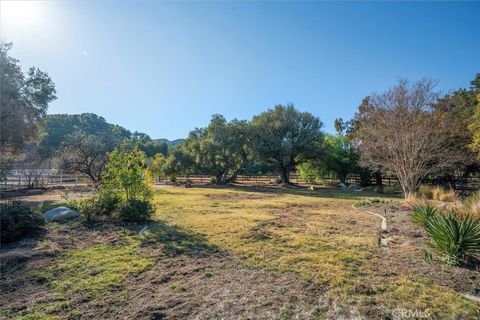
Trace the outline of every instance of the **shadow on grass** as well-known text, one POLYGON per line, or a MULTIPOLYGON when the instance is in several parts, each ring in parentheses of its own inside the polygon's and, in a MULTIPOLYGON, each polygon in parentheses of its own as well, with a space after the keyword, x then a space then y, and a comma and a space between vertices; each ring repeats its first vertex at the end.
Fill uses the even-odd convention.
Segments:
POLYGON ((288 185, 271 186, 267 185, 253 185, 255 186, 238 184, 216 185, 209 184, 207 185, 198 185, 191 188, 222 189, 232 190, 242 192, 249 192, 268 193, 282 195, 289 195, 313 197, 326 198, 336 198, 346 200, 360 200, 367 197, 390 198, 401 198, 401 196, 397 194, 382 194, 362 191, 342 190, 335 188, 318 186, 315 190, 311 190, 306 186, 292 184, 288 185))
POLYGON ((173 227, 168 225, 162 221, 154 221, 149 223, 149 227, 141 236, 141 246, 144 247, 155 245, 160 245, 162 248, 164 253, 170 256, 174 256, 179 254, 183 254, 193 256, 203 256, 222 252, 219 248, 209 243, 204 237, 200 235, 179 227, 173 227))

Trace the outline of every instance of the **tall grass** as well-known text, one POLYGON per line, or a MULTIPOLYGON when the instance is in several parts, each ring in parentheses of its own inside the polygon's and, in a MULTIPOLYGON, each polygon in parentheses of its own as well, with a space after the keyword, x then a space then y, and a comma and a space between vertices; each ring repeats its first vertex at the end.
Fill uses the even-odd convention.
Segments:
POLYGON ((480 191, 477 191, 465 199, 463 203, 463 208, 465 212, 471 215, 475 218, 476 218, 480 219, 480 191))
POLYGON ((434 187, 426 185, 421 185, 418 190, 418 195, 423 198, 427 199, 440 201, 447 202, 453 202, 458 200, 458 198, 454 190, 452 189, 446 189, 440 186, 434 186, 434 187))

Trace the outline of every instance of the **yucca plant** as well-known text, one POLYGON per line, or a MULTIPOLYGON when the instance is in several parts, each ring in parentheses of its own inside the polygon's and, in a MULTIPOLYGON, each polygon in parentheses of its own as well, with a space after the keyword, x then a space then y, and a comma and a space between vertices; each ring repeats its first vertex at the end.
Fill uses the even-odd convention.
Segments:
POLYGON ((427 220, 436 215, 437 215, 438 211, 436 207, 432 205, 428 204, 421 204, 415 206, 411 215, 411 219, 414 223, 425 226, 427 220))
POLYGON ((477 258, 480 251, 480 221, 477 219, 473 219, 470 215, 460 216, 451 213, 444 215, 438 214, 427 219, 425 224, 427 233, 431 238, 431 244, 434 249, 444 257, 445 262, 455 265, 477 258))

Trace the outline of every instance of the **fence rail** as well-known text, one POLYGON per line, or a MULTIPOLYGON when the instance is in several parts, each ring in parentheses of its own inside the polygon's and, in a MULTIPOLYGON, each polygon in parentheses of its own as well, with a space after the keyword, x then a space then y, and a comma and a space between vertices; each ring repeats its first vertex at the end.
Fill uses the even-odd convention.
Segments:
POLYGON ((76 185, 89 183, 89 179, 85 176, 69 172, 66 172, 47 169, 15 169, 0 178, 0 191, 10 191, 33 188, 45 188, 53 186, 59 186, 76 185))
MULTIPOLYGON (((453 188, 456 190, 480 190, 480 176, 475 177, 453 179, 448 182, 448 186, 453 188)), ((238 183, 247 184, 269 184, 276 183, 278 176, 274 175, 238 175, 235 181, 238 183)), ((211 182, 214 176, 206 175, 189 175, 183 176, 176 177, 176 182, 183 183, 188 180, 195 184, 211 182)), ((397 178, 393 176, 382 177, 383 184, 389 186, 398 186, 399 182, 397 178)), ((290 182, 298 184, 306 184, 299 174, 290 174, 290 182)), ((323 183, 340 183, 340 180, 334 176, 325 176, 320 179, 323 183)), ((361 181, 360 176, 351 175, 346 179, 346 183, 350 184, 354 183, 360 185, 362 181, 361 181)), ((442 182, 437 179, 423 179, 422 183, 432 185, 442 184, 442 182)), ((169 179, 166 177, 156 177, 156 181, 165 181, 169 179)), ((370 181, 370 185, 375 185, 376 181, 373 177, 370 181)))

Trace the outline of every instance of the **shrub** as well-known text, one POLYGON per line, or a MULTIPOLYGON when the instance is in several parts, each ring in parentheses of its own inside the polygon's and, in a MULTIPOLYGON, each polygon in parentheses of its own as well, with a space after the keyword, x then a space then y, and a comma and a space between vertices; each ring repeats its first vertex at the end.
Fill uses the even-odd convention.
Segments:
POLYGON ((129 222, 142 222, 150 219, 154 212, 154 208, 150 202, 148 201, 133 199, 129 199, 126 203, 121 206, 118 211, 119 217, 121 220, 129 222))
POLYGON ((386 201, 382 199, 378 198, 367 198, 360 200, 355 203, 354 206, 356 207, 360 207, 369 205, 373 204, 386 203, 386 201))
POLYGON ((443 255, 445 262, 450 264, 457 265, 468 260, 477 258, 480 251, 480 221, 474 219, 470 216, 458 216, 452 213, 444 215, 435 215, 426 221, 426 230, 431 238, 431 245, 436 251, 443 255))
POLYGON ((117 209, 121 202, 120 197, 112 193, 107 193, 105 192, 100 195, 88 198, 73 200, 68 205, 72 208, 77 211, 88 221, 92 221, 97 220, 103 217, 111 217, 112 215, 117 209))
POLYGON ((425 185, 421 185, 418 190, 418 195, 426 199, 428 199, 447 202, 453 202, 457 200, 458 200, 457 196, 454 190, 452 189, 446 189, 440 186, 430 187, 432 186, 425 185))
POLYGON ((0 209, 1 243, 6 243, 16 241, 27 235, 27 234, 39 231, 44 223, 43 217, 40 213, 33 210, 29 207, 16 202, 9 202, 11 203, 1 204, 0 209))
POLYGON ((466 213, 471 215, 476 218, 480 218, 480 191, 477 191, 471 195, 466 198, 465 199, 463 203, 463 208, 466 213))
POLYGON ((437 215, 438 211, 436 207, 432 205, 428 204, 421 204, 415 206, 411 215, 411 219, 414 223, 425 226, 427 220, 436 215, 437 215))
POLYGON ((423 197, 426 199, 432 199, 432 186, 426 185, 420 185, 417 192, 418 196, 423 197))

